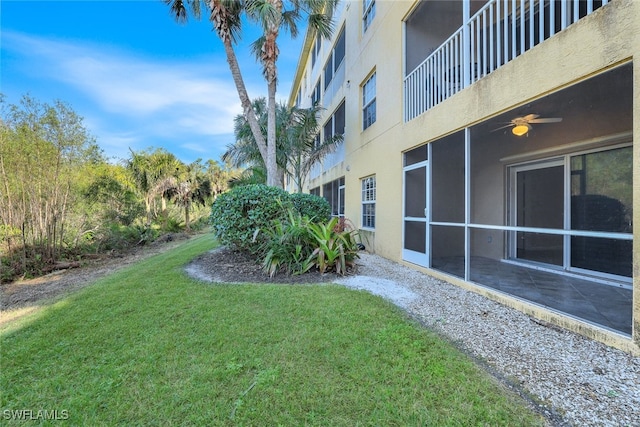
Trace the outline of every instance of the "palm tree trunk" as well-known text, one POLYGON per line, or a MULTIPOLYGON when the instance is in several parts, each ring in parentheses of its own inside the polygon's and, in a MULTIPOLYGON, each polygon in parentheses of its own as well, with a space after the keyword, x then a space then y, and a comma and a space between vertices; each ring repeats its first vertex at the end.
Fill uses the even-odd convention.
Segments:
POLYGON ((263 47, 262 58, 266 73, 268 88, 267 145, 267 158, 265 164, 267 171, 267 184, 273 186, 283 188, 283 182, 279 182, 278 169, 276 157, 276 102, 277 80, 277 67, 276 63, 278 56, 277 38, 279 33, 283 4, 281 0, 269 0, 274 8, 276 19, 270 23, 269 27, 266 32, 266 40, 263 47))
POLYGON ((190 214, 189 212, 190 204, 186 204, 185 207, 185 228, 187 232, 190 231, 190 214))
POLYGON ((211 16, 218 34, 223 43, 227 60, 239 97, 243 110, 243 114, 250 127, 261 155, 266 165, 268 161, 267 143, 263 135, 251 104, 241 72, 233 46, 229 30, 225 23, 224 17, 227 13, 226 9, 220 0, 212 0, 210 6, 212 11, 211 16))

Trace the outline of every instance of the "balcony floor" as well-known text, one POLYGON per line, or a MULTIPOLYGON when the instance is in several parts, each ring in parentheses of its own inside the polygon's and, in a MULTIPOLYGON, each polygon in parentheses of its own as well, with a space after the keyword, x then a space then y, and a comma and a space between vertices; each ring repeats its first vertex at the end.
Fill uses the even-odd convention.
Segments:
MULTIPOLYGON (((542 271, 519 265, 481 257, 472 257, 470 278, 473 282, 569 315, 588 322, 630 336, 632 332, 632 290, 551 272, 542 271)), ((461 257, 432 259, 433 268, 463 278, 464 262, 461 257)))

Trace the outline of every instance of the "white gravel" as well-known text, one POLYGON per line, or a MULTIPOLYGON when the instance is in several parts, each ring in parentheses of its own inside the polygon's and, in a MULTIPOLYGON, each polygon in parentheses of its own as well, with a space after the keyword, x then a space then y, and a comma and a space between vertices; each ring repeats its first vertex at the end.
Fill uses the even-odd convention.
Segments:
POLYGON ((640 426, 640 358, 562 329, 539 324, 520 311, 504 306, 487 298, 375 255, 363 253, 359 262, 358 275, 341 279, 339 283, 352 288, 366 290, 390 300, 428 327, 445 336, 503 380, 509 383, 536 402, 549 416, 553 425, 590 426, 640 426))

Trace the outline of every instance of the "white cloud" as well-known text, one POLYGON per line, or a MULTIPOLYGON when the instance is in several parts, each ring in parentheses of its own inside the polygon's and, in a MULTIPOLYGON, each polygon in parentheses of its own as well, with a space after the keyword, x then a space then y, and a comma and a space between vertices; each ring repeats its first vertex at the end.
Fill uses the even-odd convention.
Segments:
POLYGON ((106 112, 131 119, 158 120, 165 129, 169 126, 186 127, 192 132, 201 132, 207 134, 230 133, 233 129, 233 118, 241 112, 237 94, 227 68, 202 60, 198 62, 162 61, 136 57, 129 53, 107 49, 102 46, 75 44, 8 32, 3 35, 5 49, 13 49, 21 54, 30 56, 29 60, 39 65, 32 72, 43 73, 46 69, 46 77, 72 87, 96 103, 106 112))
MULTIPOLYGON (((55 93, 56 98, 63 93, 63 99, 85 118, 85 124, 108 156, 122 158, 129 157, 129 148, 136 150, 162 146, 188 162, 200 157, 217 158, 233 140, 233 122, 235 117, 242 112, 236 89, 223 54, 192 58, 180 56, 174 59, 160 59, 134 53, 112 45, 47 38, 9 31, 2 31, 2 52, 12 59, 9 77, 40 86, 42 93, 34 93, 36 98, 41 98, 43 93, 55 93)), ((264 96, 266 87, 260 68, 253 58, 238 52, 249 96, 253 98, 264 96)), ((279 85, 279 100, 285 101, 289 91, 282 84, 288 84, 289 78, 283 78, 279 85)), ((8 76, 3 68, 3 78, 8 76)))

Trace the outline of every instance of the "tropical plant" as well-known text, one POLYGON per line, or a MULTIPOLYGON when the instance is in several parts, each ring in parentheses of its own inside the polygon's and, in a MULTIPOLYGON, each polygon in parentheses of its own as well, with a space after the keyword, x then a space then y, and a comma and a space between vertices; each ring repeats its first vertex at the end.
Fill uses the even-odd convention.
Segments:
POLYGON ((280 272, 295 275, 306 273, 315 265, 310 256, 313 251, 315 242, 309 230, 310 219, 289 208, 287 221, 274 220, 271 227, 260 229, 266 238, 260 249, 263 271, 271 277, 280 272))
POLYGON ((227 191, 230 187, 231 183, 239 177, 240 177, 243 171, 234 167, 229 162, 225 162, 222 166, 218 161, 212 160, 208 160, 206 163, 206 175, 211 183, 211 192, 214 199, 219 195, 227 191))
POLYGON ((358 245, 355 238, 355 232, 350 230, 341 231, 336 231, 339 219, 334 217, 327 223, 309 223, 309 229, 317 246, 310 256, 309 261, 314 263, 321 273, 334 270, 338 274, 343 275, 347 274, 348 269, 352 267, 355 259, 359 257, 358 252, 358 245))
POLYGON ((282 187, 283 183, 279 179, 276 155, 276 116, 277 62, 279 51, 277 40, 281 29, 288 30, 292 37, 296 37, 298 33, 297 23, 306 15, 309 28, 322 37, 329 38, 333 30, 332 17, 337 0, 292 0, 286 2, 282 0, 211 0, 206 2, 201 0, 164 0, 176 20, 181 23, 186 22, 189 10, 197 20, 201 15, 201 6, 207 9, 209 17, 218 36, 223 43, 227 59, 243 110, 243 114, 248 123, 267 171, 267 185, 282 187), (267 85, 267 130, 265 138, 245 86, 235 52, 234 46, 241 32, 242 16, 243 11, 249 20, 257 24, 262 30, 262 35, 253 45, 253 50, 263 67, 263 72, 267 85))
MULTIPOLYGON (((276 142, 278 173, 279 179, 283 180, 284 175, 290 176, 293 180, 299 193, 302 192, 304 183, 313 165, 320 161, 343 141, 343 136, 339 135, 319 140, 320 124, 318 120, 321 108, 317 105, 307 109, 292 107, 279 103, 276 109, 276 142)), ((243 115, 238 115, 234 120, 234 131, 236 140, 233 144, 229 144, 222 158, 236 167, 264 168, 265 166, 252 132, 247 121, 243 115)), ((259 98, 252 103, 262 131, 267 132, 268 111, 265 98, 259 98)))
POLYGON ((190 212, 193 204, 198 204, 204 206, 208 197, 211 195, 211 182, 206 175, 203 167, 199 159, 183 168, 183 170, 178 178, 173 178, 171 183, 168 185, 163 194, 176 204, 184 209, 185 221, 185 227, 188 232, 190 229, 190 212))
POLYGON ((287 127, 286 142, 287 164, 285 169, 288 175, 293 179, 298 193, 302 193, 305 182, 313 166, 337 148, 343 141, 343 135, 340 134, 320 140, 320 124, 318 120, 322 108, 316 104, 310 108, 304 109, 294 107, 290 108, 290 123, 287 127))
POLYGON ((144 199, 145 203, 147 218, 147 226, 151 225, 153 214, 152 209, 154 206, 156 197, 161 197, 161 213, 166 223, 166 207, 167 209, 165 194, 183 165, 174 155, 163 149, 157 149, 152 152, 148 151, 143 151, 135 152, 130 149, 131 157, 126 161, 126 165, 132 176, 138 190, 144 199))

